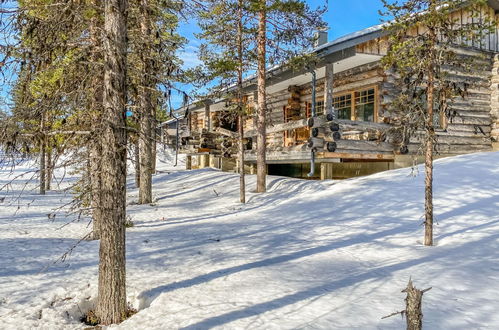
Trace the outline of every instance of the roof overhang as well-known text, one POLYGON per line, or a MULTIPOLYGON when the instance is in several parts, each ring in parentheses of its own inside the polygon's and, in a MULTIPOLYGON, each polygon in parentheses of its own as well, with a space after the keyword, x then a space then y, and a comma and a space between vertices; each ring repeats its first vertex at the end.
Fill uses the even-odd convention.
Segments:
MULTIPOLYGON (((343 72, 356 67, 371 63, 381 61, 382 56, 378 55, 359 53, 354 55, 347 58, 332 62, 333 68, 334 73, 338 73, 343 72)), ((299 86, 312 82, 312 74, 308 72, 300 75, 296 75, 288 79, 271 85, 267 87, 267 93, 274 93, 285 89, 289 86, 295 85, 299 86)), ((324 66, 316 70, 316 79, 320 79, 325 77, 325 66, 324 66)))
MULTIPOLYGON (((310 72, 304 71, 305 72, 282 75, 271 77, 267 80, 267 93, 270 94, 285 90, 290 86, 296 85, 299 86, 312 82, 312 75, 310 72)), ((335 58, 338 60, 328 62, 333 64, 333 69, 334 73, 340 73, 359 66, 380 61, 382 57, 381 55, 377 55, 361 53, 357 53, 344 58, 339 57, 335 58)), ((224 111, 226 107, 226 101, 222 99, 219 99, 210 106, 210 111, 224 111)), ((325 77, 325 66, 322 66, 315 70, 316 74, 316 79, 320 79, 325 77)), ((204 111, 204 108, 199 107, 192 109, 194 111, 204 111)), ((246 89, 246 92, 250 92, 251 90, 246 89)))

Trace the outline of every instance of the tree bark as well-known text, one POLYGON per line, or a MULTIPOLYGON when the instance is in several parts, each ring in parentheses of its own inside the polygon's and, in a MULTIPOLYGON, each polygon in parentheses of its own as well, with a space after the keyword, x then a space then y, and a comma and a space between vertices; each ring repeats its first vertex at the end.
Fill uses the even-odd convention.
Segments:
MULTIPOLYGON (((238 136, 239 153, 238 157, 239 163, 240 185, 240 202, 244 204, 246 202, 245 191, 245 183, 244 160, 244 119, 243 88, 243 21, 242 23, 243 15, 242 11, 243 9, 243 1, 239 0, 238 16, 238 34, 237 38, 238 46, 238 112, 238 124, 239 138, 238 136)), ((208 119, 208 129, 209 127, 209 117, 208 119)), ((208 116, 209 114, 209 107, 208 109, 208 116)))
POLYGON ((92 214, 92 224, 93 228, 92 233, 92 239, 100 239, 100 224, 102 220, 101 207, 101 168, 100 159, 102 152, 99 138, 94 138, 94 141, 91 142, 90 149, 89 161, 90 165, 90 178, 91 200, 90 199, 92 214))
POLYGON ((103 117, 101 170, 102 174, 101 191, 101 226, 98 298, 96 312, 101 324, 106 325, 122 322, 126 315, 127 310, 126 297, 125 259, 126 175, 126 145, 127 141, 126 130, 126 69, 127 27, 126 22, 127 0, 106 0, 105 4, 104 45, 104 92, 103 101, 104 113, 103 117))
POLYGON ((50 148, 48 142, 46 142, 46 180, 45 184, 46 188, 46 192, 51 190, 51 184, 53 172, 53 165, 52 153, 50 148))
MULTIPOLYGON (((101 127, 103 107, 103 91, 102 87, 104 78, 104 73, 99 65, 94 65, 94 76, 90 88, 94 94, 90 96, 90 104, 93 136, 89 147, 90 193, 91 197, 90 202, 92 213, 92 224, 93 228, 92 235, 92 239, 100 239, 100 224, 102 220, 101 207, 101 161, 102 148, 101 145, 101 127)), ((97 64, 102 61, 102 53, 99 49, 101 44, 100 31, 102 22, 97 14, 91 19, 89 29, 92 48, 92 62, 97 64)), ((93 0, 92 5, 98 8, 102 7, 102 0, 93 0)))
POLYGON ((267 173, 266 160, 266 0, 261 0, 262 4, 262 8, 259 13, 259 18, 257 42, 258 53, 257 56, 258 65, 257 82, 258 101, 257 114, 257 192, 261 193, 266 191, 266 177, 267 173))
POLYGON ((134 144, 134 151, 135 179, 135 184, 136 188, 139 188, 140 186, 140 153, 139 148, 140 150, 139 142, 138 138, 134 144))
POLYGON ((406 320, 407 330, 421 330, 423 317, 422 310, 422 301, 423 293, 431 289, 431 288, 424 290, 419 290, 413 286, 412 280, 410 280, 407 287, 403 292, 407 292, 406 303, 406 311, 405 309, 406 316, 406 320))
MULTIPOLYGON (((424 244, 427 246, 433 246, 433 161, 433 145, 435 134, 433 119, 434 115, 433 109, 434 107, 434 101, 435 55, 435 49, 437 41, 437 36, 435 30, 430 28, 430 43, 428 72, 427 95, 427 111, 425 161, 425 233, 424 244)), ((431 0, 430 6, 430 10, 436 10, 435 0, 431 0)))
MULTIPOLYGON (((40 178, 39 187, 39 191, 40 195, 45 195, 46 193, 46 152, 45 137, 41 137, 39 145, 40 145, 40 172, 39 174, 40 178)), ((43 124, 42 122, 42 126, 43 128, 43 124)))
POLYGON ((141 85, 139 89, 139 99, 141 112, 140 121, 139 147, 140 153, 140 170, 139 193, 139 204, 145 204, 152 203, 152 183, 153 161, 153 140, 155 137, 155 131, 153 125, 153 115, 154 109, 151 90, 154 88, 151 77, 152 73, 150 45, 151 32, 149 10, 149 0, 140 0, 140 27, 143 44, 141 52, 142 77, 141 85))

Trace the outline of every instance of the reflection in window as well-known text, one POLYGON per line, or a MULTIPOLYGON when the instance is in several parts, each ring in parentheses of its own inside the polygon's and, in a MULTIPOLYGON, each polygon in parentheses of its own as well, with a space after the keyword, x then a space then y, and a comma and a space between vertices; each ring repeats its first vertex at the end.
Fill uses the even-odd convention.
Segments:
POLYGON ((338 119, 356 120, 363 121, 375 121, 376 88, 369 88, 369 89, 353 91, 344 94, 333 98, 333 105, 338 115, 338 119))
POLYGON ((375 89, 362 90, 364 91, 355 92, 355 114, 356 120, 367 121, 374 121, 375 103, 375 89))
POLYGON ((338 119, 346 119, 350 121, 351 117, 352 97, 351 94, 347 94, 338 97, 334 97, 333 100, 333 106, 338 113, 338 119))

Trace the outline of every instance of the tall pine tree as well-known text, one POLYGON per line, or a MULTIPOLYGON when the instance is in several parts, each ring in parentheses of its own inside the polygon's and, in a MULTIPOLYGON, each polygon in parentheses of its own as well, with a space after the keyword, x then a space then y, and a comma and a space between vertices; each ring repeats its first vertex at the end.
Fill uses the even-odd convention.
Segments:
POLYGON ((463 58, 456 51, 456 47, 474 47, 476 40, 483 40, 484 35, 490 31, 491 21, 487 16, 482 14, 487 5, 485 0, 458 1, 444 0, 408 0, 400 2, 383 1, 386 10, 385 15, 394 19, 386 25, 390 33, 388 54, 383 60, 386 67, 394 70, 399 77, 399 84, 402 88, 398 96, 391 106, 395 112, 400 113, 400 123, 404 132, 403 140, 407 143, 411 136, 422 134, 422 152, 425 158, 425 228, 424 245, 433 246, 433 227, 434 219, 433 196, 433 161, 437 137, 435 131, 435 119, 452 116, 452 100, 457 96, 464 96, 469 83, 452 81, 448 69, 473 70, 473 62, 463 58), (467 14, 472 18, 468 22, 463 22, 453 13, 465 6, 467 14))

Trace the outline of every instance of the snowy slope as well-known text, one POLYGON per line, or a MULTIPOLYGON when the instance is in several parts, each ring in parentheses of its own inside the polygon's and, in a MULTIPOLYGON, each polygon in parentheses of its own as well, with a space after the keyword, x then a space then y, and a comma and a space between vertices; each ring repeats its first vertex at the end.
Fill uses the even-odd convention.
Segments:
MULTIPOLYGON (((113 329, 133 329, 400 329, 406 326, 400 316, 382 320, 382 316, 404 309, 404 295, 401 291, 411 276, 418 288, 434 287, 424 295, 424 323, 426 329, 499 329, 499 208, 499 153, 474 154, 436 161, 435 169, 436 247, 422 247, 423 174, 412 176, 409 168, 343 181, 308 181, 279 177, 269 177, 269 192, 261 195, 249 193, 247 205, 238 204, 238 175, 208 169, 183 172, 171 166, 172 154, 160 153, 159 173, 154 178, 155 204, 142 206, 134 205, 138 195, 131 178, 128 211, 136 226, 127 230, 127 281, 129 301, 140 312, 113 329)), ((77 318, 90 307, 96 296, 98 242, 82 241, 65 261, 51 264, 90 230, 87 219, 65 224, 77 217, 54 209, 69 202, 71 195, 57 190, 43 197, 37 195, 32 182, 21 194, 24 182, 18 179, 10 188, 11 192, 0 192, 6 199, 0 206, 0 329, 75 329, 84 327, 77 318), (55 212, 57 216, 51 220, 46 215, 55 212)), ((9 173, 4 171, 0 173, 0 184, 7 182, 9 173)), ((32 166, 26 162, 15 174, 21 174, 32 166)), ((254 188, 255 178, 249 175, 248 191, 254 188)), ((63 183, 67 186, 74 178, 67 175, 63 183)))

